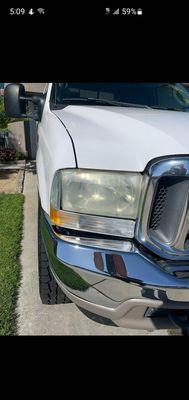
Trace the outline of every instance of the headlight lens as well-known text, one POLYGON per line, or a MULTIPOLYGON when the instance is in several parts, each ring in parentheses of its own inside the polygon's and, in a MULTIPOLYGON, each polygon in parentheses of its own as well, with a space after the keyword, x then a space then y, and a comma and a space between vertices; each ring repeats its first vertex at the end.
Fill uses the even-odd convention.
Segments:
POLYGON ((51 193, 51 206, 58 210, 62 209, 63 211, 100 216, 127 219, 136 219, 137 215, 142 181, 142 175, 138 173, 112 172, 108 171, 100 171, 76 169, 65 169, 57 172, 54 178, 51 193))

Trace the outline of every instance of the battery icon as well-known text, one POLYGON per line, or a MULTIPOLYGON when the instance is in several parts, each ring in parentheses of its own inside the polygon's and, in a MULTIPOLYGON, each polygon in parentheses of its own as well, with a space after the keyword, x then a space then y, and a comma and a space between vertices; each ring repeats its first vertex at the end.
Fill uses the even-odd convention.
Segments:
POLYGON ((138 16, 139 15, 142 15, 142 9, 139 8, 137 11, 138 16))

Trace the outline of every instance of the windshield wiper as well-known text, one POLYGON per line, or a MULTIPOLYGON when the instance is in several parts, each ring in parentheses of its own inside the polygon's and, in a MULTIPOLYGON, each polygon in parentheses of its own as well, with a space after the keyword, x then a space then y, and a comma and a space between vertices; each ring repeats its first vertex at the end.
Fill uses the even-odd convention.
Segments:
POLYGON ((163 110, 174 111, 183 111, 181 112, 186 111, 186 108, 188 107, 186 107, 182 109, 178 109, 171 107, 163 107, 153 106, 150 108, 155 109, 163 110))
POLYGON ((147 105, 138 104, 112 100, 107 99, 103 99, 86 97, 80 97, 78 98, 64 98, 61 103, 61 104, 59 103, 55 105, 58 109, 59 106, 64 104, 64 102, 78 102, 95 103, 107 105, 128 107, 143 108, 148 108, 148 109, 152 108, 147 105))

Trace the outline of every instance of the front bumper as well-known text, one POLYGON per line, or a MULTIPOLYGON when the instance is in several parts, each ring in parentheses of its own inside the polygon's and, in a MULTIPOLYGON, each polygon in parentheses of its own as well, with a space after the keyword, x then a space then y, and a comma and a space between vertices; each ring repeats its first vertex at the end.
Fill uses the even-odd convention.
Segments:
POLYGON ((68 297, 76 304, 82 308, 109 319, 119 326, 152 330, 157 329, 174 328, 179 326, 173 317, 174 313, 178 310, 189 310, 189 279, 185 278, 178 278, 168 273, 155 262, 139 251, 138 247, 134 247, 132 252, 124 252, 107 250, 78 245, 66 242, 57 236, 43 213, 41 214, 41 226, 43 239, 53 275, 59 285, 68 297))

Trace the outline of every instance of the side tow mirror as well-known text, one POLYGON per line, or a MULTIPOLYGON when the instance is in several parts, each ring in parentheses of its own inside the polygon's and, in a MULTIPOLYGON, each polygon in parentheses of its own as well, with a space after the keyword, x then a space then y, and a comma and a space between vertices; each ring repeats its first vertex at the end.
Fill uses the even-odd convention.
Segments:
POLYGON ((13 83, 6 86, 4 92, 4 98, 5 110, 8 116, 14 118, 18 118, 26 116, 26 107, 25 90, 24 85, 20 84, 15 84, 13 83))

